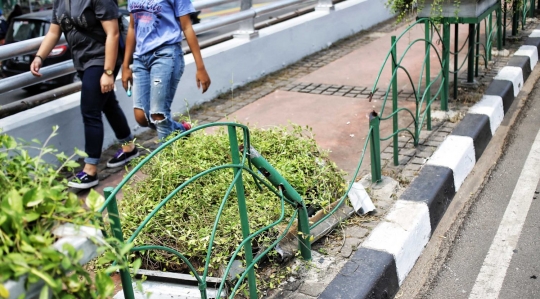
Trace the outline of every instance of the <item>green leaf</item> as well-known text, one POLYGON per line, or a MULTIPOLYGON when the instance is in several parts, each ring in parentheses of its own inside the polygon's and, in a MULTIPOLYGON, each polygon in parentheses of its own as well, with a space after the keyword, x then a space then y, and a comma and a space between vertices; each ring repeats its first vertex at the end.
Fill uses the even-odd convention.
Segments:
POLYGON ((8 290, 6 289, 4 285, 0 283, 0 298, 9 298, 10 294, 8 290))
POLYGON ((49 299, 49 286, 45 285, 41 290, 40 294, 39 299, 49 299))
POLYGON ((22 217, 25 222, 29 223, 34 221, 40 218, 42 216, 38 213, 34 212, 29 212, 31 213, 28 213, 22 217))
POLYGON ((97 212, 102 206, 105 201, 104 197, 93 189, 91 189, 87 197, 85 202, 86 204, 92 211, 97 212))
POLYGON ((114 283, 111 278, 110 276, 105 273, 100 271, 96 275, 95 281, 96 285, 96 289, 101 298, 110 298, 114 291, 114 283))
POLYGON ((12 189, 7 195, 9 205, 11 210, 15 212, 22 213, 23 213, 23 201, 20 195, 16 190, 12 189))
POLYGON ((57 282, 48 274, 40 271, 36 269, 30 269, 30 273, 40 278, 49 286, 54 289, 56 289, 58 286, 57 282))
POLYGON ((44 198, 42 192, 37 188, 32 188, 24 194, 23 198, 23 202, 26 207, 32 207, 36 206, 42 202, 43 202, 44 198))

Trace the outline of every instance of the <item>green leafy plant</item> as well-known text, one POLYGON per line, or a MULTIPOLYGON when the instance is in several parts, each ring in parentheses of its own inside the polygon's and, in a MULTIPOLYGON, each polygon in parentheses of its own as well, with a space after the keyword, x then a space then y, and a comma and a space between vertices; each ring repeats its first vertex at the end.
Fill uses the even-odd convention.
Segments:
MULTIPOLYGON (((175 188, 197 174, 212 167, 231 163, 228 135, 223 129, 210 134, 200 131, 193 133, 189 139, 177 141, 157 155, 141 170, 141 174, 135 182, 124 187, 123 199, 120 204, 123 231, 129 237, 151 210, 175 188)), ((201 178, 189 185, 169 201, 146 226, 135 240, 136 245, 149 244, 167 246, 175 249, 186 256, 198 270, 202 271, 206 257, 209 239, 218 209, 233 177, 232 170, 224 169, 201 178)), ((318 149, 310 129, 294 125, 291 130, 281 127, 250 130, 252 144, 290 183, 303 197, 309 206, 319 209, 328 205, 343 194, 345 186, 343 174, 328 158, 328 153, 318 149)), ((219 276, 242 239, 236 192, 233 191, 226 204, 220 220, 211 258, 209 275, 219 276)), ((244 173, 243 180, 249 216, 250 228, 253 232, 277 220, 281 211, 279 197, 264 188, 261 192, 248 174, 244 173)), ((154 270, 188 272, 186 265, 172 254, 152 251, 142 253, 143 268, 154 270)), ((260 235, 252 242, 256 253, 268 247, 280 232, 278 227, 260 235)), ((286 206, 286 215, 292 215, 292 207, 286 206)))
POLYGON ((76 250, 71 244, 64 244, 60 252, 52 246, 58 239, 51 233, 55 228, 64 223, 98 227, 93 224, 99 204, 104 199, 93 191, 86 200, 87 207, 74 194, 67 191, 67 182, 60 174, 61 169, 77 167, 77 163, 71 160, 76 154, 85 155, 77 149, 71 158, 47 145, 48 141, 57 134, 57 127, 43 145, 36 139, 31 143, 21 142, 5 134, 0 134, 0 299, 9 297, 9 293, 4 283, 9 280, 16 280, 26 277, 26 287, 41 280, 46 283, 40 294, 40 298, 75 298, 109 298, 113 294, 114 284, 109 274, 118 269, 127 267, 122 258, 123 254, 130 245, 124 245, 114 239, 94 240, 98 246, 98 252, 103 254, 99 261, 102 265, 110 265, 113 260, 121 261, 119 266, 109 266, 94 274, 87 272, 80 263, 84 252, 76 250), (44 157, 54 155, 61 163, 60 168, 45 162, 44 157), (37 154, 33 156, 28 151, 33 151, 37 154))

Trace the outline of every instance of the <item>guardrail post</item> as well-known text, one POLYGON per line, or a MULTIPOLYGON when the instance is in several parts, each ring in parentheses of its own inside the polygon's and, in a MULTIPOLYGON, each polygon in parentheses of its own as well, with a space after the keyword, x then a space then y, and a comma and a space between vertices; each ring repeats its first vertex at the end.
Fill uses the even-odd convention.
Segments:
POLYGON ((381 160, 380 151, 380 133, 379 129, 380 119, 378 115, 375 111, 372 111, 369 116, 369 123, 371 130, 370 137, 369 135, 370 141, 370 149, 371 167, 372 183, 376 183, 382 180, 381 160))
MULTIPOLYGON (((114 196, 107 206, 107 211, 109 219, 111 223, 111 228, 113 236, 121 242, 123 243, 124 241, 121 225, 117 203, 116 199, 114 196)), ((120 269, 120 276, 125 299, 134 299, 135 297, 133 289, 131 277, 129 271, 126 269, 120 269)), ((105 198, 109 198, 115 188, 109 187, 104 188, 104 194, 105 198)))
POLYGON ((398 102, 397 100, 398 96, 397 85, 398 87, 397 80, 397 53, 396 36, 391 36, 391 47, 392 69, 392 100, 393 122, 393 157, 394 165, 397 166, 399 165, 398 152, 399 148, 397 130, 398 132, 398 116, 397 112, 398 108, 398 102))
POLYGON ((277 188, 283 188, 283 195, 288 199, 296 204, 296 208, 299 209, 298 220, 298 229, 299 249, 304 260, 311 260, 311 241, 310 243, 311 236, 309 223, 309 219, 306 208, 301 196, 279 172, 269 164, 255 148, 251 147, 248 152, 248 156, 251 162, 265 177, 271 184, 277 188))
POLYGON ((443 55, 442 53, 443 61, 443 76, 444 82, 442 82, 443 86, 441 97, 441 110, 448 111, 449 87, 449 68, 450 46, 450 25, 448 22, 444 22, 443 27, 443 55))
POLYGON ((492 43, 493 39, 492 32, 493 34, 492 25, 492 15, 491 13, 488 17, 488 28, 486 31, 486 43, 487 47, 486 52, 486 58, 488 64, 491 60, 492 43))
POLYGON ((468 58, 467 73, 467 83, 474 83, 474 66, 475 48, 475 44, 476 34, 475 30, 476 28, 476 24, 469 24, 469 34, 468 51, 468 55, 467 60, 468 58))
MULTIPOLYGON (((247 209, 247 205, 246 205, 242 175, 236 180, 235 185, 237 193, 238 205, 240 217, 242 234, 244 239, 248 238, 250 235, 250 230, 247 209)), ((235 127, 228 125, 228 131, 232 161, 233 164, 238 165, 241 163, 238 150, 238 143, 236 129, 235 127)), ((248 272, 248 282, 250 298, 253 299, 258 299, 255 273, 254 270, 254 266, 248 272)), ((251 242, 245 242, 244 248, 246 259, 246 265, 252 264, 253 260, 253 254, 251 242)), ((238 168, 233 168, 233 177, 236 177, 237 173, 243 170, 238 168)))
POLYGON ((512 36, 518 35, 517 34, 518 29, 519 23, 518 25, 519 17, 518 2, 517 0, 513 0, 512 5, 512 36))
POLYGON ((335 8, 332 0, 319 0, 317 5, 315 8, 316 11, 327 11, 329 12, 335 10, 335 8))
MULTIPOLYGON (((253 18, 239 22, 239 28, 233 35, 233 37, 237 38, 248 39, 252 39, 259 36, 257 29, 256 31, 255 29, 254 24, 254 18, 253 18)), ((248 10, 252 8, 252 0, 241 0, 241 11, 243 11, 248 10)))
MULTIPOLYGON (((497 47, 498 51, 502 51, 503 43, 502 16, 502 6, 500 6, 497 10, 497 15, 496 13, 497 21, 497 47)), ((506 4, 503 5, 506 5, 507 4, 504 2, 502 2, 506 4)))
POLYGON ((453 77, 454 81, 453 86, 454 99, 457 99, 458 89, 458 77, 459 59, 458 61, 459 53, 459 24, 457 23, 455 24, 454 25, 455 29, 454 44, 454 68, 453 77))
POLYGON ((474 57, 475 61, 475 77, 478 77, 479 73, 478 74, 479 69, 479 65, 480 53, 479 54, 480 46, 480 31, 481 27, 479 22, 476 26, 476 33, 475 44, 476 48, 474 57))
MULTIPOLYGON (((431 24, 428 18, 425 21, 425 49, 426 71, 426 93, 425 91, 426 96, 427 122, 427 130, 431 130, 431 109, 430 105, 431 99, 431 89, 430 85, 431 81, 430 74, 430 62, 431 58, 430 54, 431 42, 431 24)), ((418 102, 417 105, 417 116, 415 122, 415 126, 416 128, 419 121, 419 110, 422 107, 418 107, 418 102)))

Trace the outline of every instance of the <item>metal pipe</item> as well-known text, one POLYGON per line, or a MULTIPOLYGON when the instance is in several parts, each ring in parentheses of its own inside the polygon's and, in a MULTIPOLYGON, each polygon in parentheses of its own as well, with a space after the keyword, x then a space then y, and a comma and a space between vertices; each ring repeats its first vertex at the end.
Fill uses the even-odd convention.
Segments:
POLYGON ((475 48, 475 44, 476 34, 475 30, 476 28, 475 24, 469 24, 469 40, 468 51, 468 55, 467 59, 468 59, 467 79, 467 83, 474 83, 474 68, 475 48))
POLYGON ((392 100, 393 122, 393 156, 394 166, 398 166, 399 162, 398 151, 399 153, 398 135, 397 133, 399 128, 398 119, 398 112, 397 114, 398 106, 398 94, 397 85, 398 87, 397 70, 398 65, 397 62, 397 51, 396 36, 391 36, 391 43, 392 73, 393 75, 391 84, 392 88, 392 100))
POLYGON ((312 1, 300 0, 285 0, 281 1, 278 1, 274 3, 260 7, 255 9, 256 13, 257 16, 277 10, 290 6, 298 4, 305 2, 310 2, 312 1))
POLYGON ((257 15, 254 9, 248 9, 250 10, 243 11, 216 19, 217 20, 202 23, 192 26, 196 33, 200 33, 208 31, 224 26, 233 24, 247 19, 253 18, 257 15))
POLYGON ((26 98, 25 99, 0 106, 0 119, 32 108, 55 100, 73 93, 81 90, 81 82, 76 82, 57 88, 26 98))
MULTIPOLYGON (((35 53, 43 41, 45 37, 39 37, 22 41, 1 46, 0 49, 0 60, 4 60, 15 57, 28 54, 35 53)), ((65 44, 66 42, 64 35, 63 34, 57 44, 65 44)))
POLYGON ((241 11, 227 16, 221 17, 215 20, 198 24, 193 26, 195 32, 200 33, 212 30, 218 28, 222 26, 230 25, 238 22, 259 16, 263 14, 275 11, 285 7, 305 2, 309 2, 306 0, 282 0, 263 7, 257 8, 251 8, 247 10, 241 11))
POLYGON ((203 0, 201 1, 195 1, 193 4, 194 8, 197 10, 201 10, 207 8, 211 8, 211 7, 223 4, 235 2, 238 2, 238 0, 203 0))
POLYGON ((59 63, 49 66, 42 68, 41 71, 42 77, 37 77, 33 76, 30 72, 26 72, 15 76, 5 78, 0 81, 0 94, 16 89, 25 87, 33 85, 41 82, 59 77, 73 73, 75 70, 73 64, 71 60, 59 63))
POLYGON ((454 99, 457 99, 458 89, 458 75, 459 69, 458 71, 459 65, 459 60, 458 62, 459 56, 459 52, 458 54, 459 48, 459 24, 455 24, 454 45, 454 71, 453 75, 454 81, 453 87, 454 99))

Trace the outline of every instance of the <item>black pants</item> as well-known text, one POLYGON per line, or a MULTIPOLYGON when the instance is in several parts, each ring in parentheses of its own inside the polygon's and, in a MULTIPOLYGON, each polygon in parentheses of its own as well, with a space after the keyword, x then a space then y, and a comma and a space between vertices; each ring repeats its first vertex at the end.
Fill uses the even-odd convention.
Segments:
MULTIPOLYGON (((106 93, 101 92, 100 80, 103 74, 104 70, 103 66, 92 66, 83 71, 78 72, 82 82, 81 97, 81 111, 83 119, 85 135, 85 152, 89 155, 85 159, 85 163, 97 165, 99 161, 102 151, 104 135, 104 130, 102 118, 102 113, 105 115, 117 138, 121 143, 130 142, 133 138, 127 120, 117 101, 114 91, 106 93)), ((114 70, 114 79, 118 75, 119 67, 114 70)))

